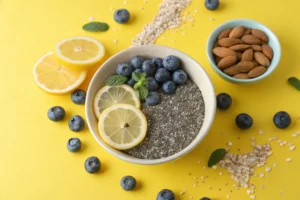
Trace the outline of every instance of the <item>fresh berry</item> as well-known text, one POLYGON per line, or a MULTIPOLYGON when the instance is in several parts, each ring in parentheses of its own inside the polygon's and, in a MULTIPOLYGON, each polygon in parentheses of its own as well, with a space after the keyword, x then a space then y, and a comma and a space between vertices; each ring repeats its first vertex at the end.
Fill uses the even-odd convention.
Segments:
POLYGON ((122 24, 128 22, 130 18, 130 14, 128 10, 124 9, 117 9, 114 13, 114 20, 119 23, 122 24))
POLYGON ((241 129, 246 130, 244 129, 249 129, 253 124, 253 119, 249 115, 245 113, 242 113, 238 115, 237 116, 235 120, 237 126, 241 129))
POLYGON ((216 99, 217 101, 217 107, 222 110, 226 110, 227 109, 231 106, 232 102, 232 100, 230 96, 231 95, 229 95, 225 93, 221 93, 219 94, 218 94, 216 99))
POLYGON ((99 159, 97 157, 93 156, 88 158, 87 158, 84 164, 85 168, 86 171, 90 173, 95 173, 99 171, 101 167, 101 163, 99 159))
POLYGON ((80 150, 81 146, 81 142, 79 138, 70 138, 67 143, 67 147, 70 152, 76 152, 80 150))
POLYGON ((171 190, 167 189, 164 189, 160 191, 157 196, 156 200, 175 200, 175 196, 173 192, 171 190))
POLYGON ((74 91, 71 95, 71 100, 76 104, 85 104, 86 96, 86 92, 83 90, 77 89, 79 90, 74 91))
POLYGON ((281 129, 287 128, 291 123, 291 119, 290 115, 287 112, 283 111, 279 111, 281 112, 277 112, 275 115, 274 114, 273 121, 276 126, 277 127, 281 129))
POLYGON ((152 62, 151 60, 146 60, 145 62, 144 60, 142 67, 143 71, 148 75, 146 76, 154 76, 156 71, 156 67, 155 66, 152 62))
POLYGON ((169 71, 164 68, 161 68, 157 70, 155 76, 155 78, 158 82, 163 83, 169 80, 170 80, 170 78, 171 76, 169 71))
POLYGON ((70 119, 68 124, 70 129, 71 130, 75 132, 79 132, 84 129, 85 125, 85 121, 84 120, 81 116, 77 115, 74 116, 70 119))
POLYGON ((163 59, 159 58, 152 58, 152 61, 154 65, 155 65, 157 69, 159 69, 163 67, 163 63, 162 65, 163 61, 163 59))
POLYGON ((129 63, 123 62, 125 63, 122 63, 118 64, 116 72, 118 73, 116 74, 122 75, 128 77, 130 77, 133 71, 133 66, 129 63))
POLYGON ((163 67, 172 72, 176 71, 179 67, 180 65, 180 61, 178 57, 171 55, 167 56, 167 57, 163 59, 163 67))
POLYGON ((171 94, 175 93, 176 89, 176 85, 175 83, 171 81, 169 81, 165 82, 162 86, 162 91, 166 94, 171 94))
POLYGON ((142 67, 142 65, 145 60, 146 59, 140 56, 135 56, 131 59, 131 63, 135 69, 141 69, 142 67))
POLYGON ((136 179, 134 177, 130 176, 125 176, 121 179, 120 183, 121 187, 126 191, 130 191, 134 189, 136 186, 136 179))
POLYGON ((55 106, 49 109, 47 114, 49 119, 55 122, 63 120, 65 116, 65 111, 62 107, 58 106, 55 106))
POLYGON ((134 72, 138 73, 141 74, 139 73, 143 73, 145 72, 141 69, 137 69, 135 70, 134 71, 134 72))
POLYGON ((148 77, 148 83, 146 84, 146 88, 150 91, 157 91, 159 86, 157 82, 154 78, 150 77, 148 77))
POLYGON ((211 199, 207 197, 203 197, 199 200, 211 200, 211 199))
POLYGON ((160 97, 158 93, 154 91, 150 91, 152 92, 149 92, 148 96, 145 101, 147 105, 154 106, 159 104, 160 102, 160 97))
POLYGON ((209 10, 216 10, 219 6, 220 3, 219 0, 205 0, 205 7, 209 10))
POLYGON ((181 84, 180 85, 184 84, 187 80, 187 74, 182 70, 178 70, 174 72, 172 76, 172 80, 177 84, 181 84))
POLYGON ((129 86, 134 87, 134 86, 136 82, 133 78, 132 78, 128 80, 127 83, 129 86))

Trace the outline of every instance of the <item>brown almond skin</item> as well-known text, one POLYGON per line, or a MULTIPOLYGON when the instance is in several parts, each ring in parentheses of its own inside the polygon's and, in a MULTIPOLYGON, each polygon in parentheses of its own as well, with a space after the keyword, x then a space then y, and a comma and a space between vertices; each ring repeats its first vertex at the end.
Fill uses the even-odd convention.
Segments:
POLYGON ((263 66, 259 66, 252 69, 252 70, 248 72, 248 76, 251 78, 253 78, 257 77, 261 75, 267 71, 267 68, 263 66))
POLYGON ((264 41, 268 42, 269 40, 268 36, 262 31, 257 29, 253 29, 252 32, 253 35, 258 38, 262 40, 263 41, 264 41))
POLYGON ((250 28, 245 28, 245 30, 244 35, 248 35, 251 34, 252 29, 250 28))
POLYGON ((248 44, 253 45, 261 44, 261 40, 256 37, 253 35, 244 35, 241 39, 244 43, 248 44))
POLYGON ((237 44, 239 45, 235 45, 228 48, 231 49, 235 51, 243 51, 251 47, 250 45, 244 44, 237 44))
POLYGON ((229 35, 232 30, 232 28, 228 28, 230 29, 227 29, 221 32, 218 37, 218 40, 220 40, 220 39, 229 37, 229 35))
POLYGON ((273 52, 272 48, 268 45, 264 44, 263 46, 262 44, 262 51, 271 61, 273 58, 273 52))
POLYGON ((218 42, 219 41, 216 41, 213 46, 213 48, 219 47, 218 42))
POLYGON ((233 65, 229 67, 224 69, 223 72, 228 75, 232 76, 239 73, 238 66, 237 65, 233 65))
POLYGON ((239 62, 237 65, 239 72, 248 72, 254 68, 255 67, 253 62, 249 61, 241 61, 243 62, 239 62))
POLYGON ((223 58, 229 56, 236 56, 236 52, 228 48, 224 47, 217 47, 213 49, 213 54, 214 54, 219 57, 223 58))
POLYGON ((256 60, 252 60, 253 63, 255 67, 259 66, 259 64, 256 60))
POLYGON ((262 47, 259 45, 251 45, 251 48, 255 51, 262 51, 262 47))
POLYGON ((239 79, 249 79, 248 73, 239 73, 235 75, 232 77, 239 79))
POLYGON ((230 33, 229 36, 229 38, 237 38, 237 39, 241 38, 244 34, 245 30, 244 26, 238 26, 234 28, 233 29, 230 33))
POLYGON ((265 66, 269 66, 270 64, 270 62, 267 56, 266 57, 263 53, 259 52, 255 52, 254 54, 254 58, 260 65, 265 66))
POLYGON ((252 49, 249 49, 247 50, 243 53, 241 61, 252 61, 253 59, 253 54, 254 54, 252 49))
POLYGON ((242 44, 243 43, 240 39, 232 38, 223 38, 219 40, 218 39, 218 44, 222 47, 230 47, 238 44, 242 44))
POLYGON ((218 67, 221 69, 227 68, 227 67, 231 66, 236 63, 237 59, 237 57, 235 56, 228 56, 222 59, 218 62, 218 67))

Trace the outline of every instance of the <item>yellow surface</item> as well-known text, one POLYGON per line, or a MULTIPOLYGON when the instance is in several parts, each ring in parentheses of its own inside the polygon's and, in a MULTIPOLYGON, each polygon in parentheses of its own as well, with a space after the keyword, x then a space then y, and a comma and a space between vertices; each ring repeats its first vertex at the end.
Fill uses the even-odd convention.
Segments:
MULTIPOLYGON (((67 121, 55 123, 48 120, 46 114, 48 108, 54 105, 61 105, 67 110, 67 118, 75 114, 84 115, 84 107, 72 103, 69 95, 61 96, 51 96, 39 90, 35 85, 32 75, 32 68, 37 59, 54 48, 56 42, 67 37, 79 35, 93 36, 104 44, 109 56, 129 46, 133 37, 140 31, 143 25, 151 20, 156 13, 160 0, 148 0, 148 4, 141 0, 131 0, 125 5, 122 0, 25 0, 0 0, 0 16, 1 32, 0 43, 1 67, 0 80, 1 96, 0 100, 1 110, 0 120, 1 126, 0 137, 0 200, 80 200, 91 199, 154 200, 159 190, 170 187, 176 194, 176 200, 198 199, 203 196, 208 196, 215 200, 224 200, 228 194, 235 200, 250 199, 243 188, 237 191, 231 187, 235 183, 223 169, 203 169, 211 151, 220 147, 226 147, 226 142, 230 141, 234 144, 230 148, 235 152, 239 147, 243 152, 251 149, 251 136, 256 136, 258 143, 265 143, 270 136, 277 136, 282 140, 291 142, 300 148, 300 136, 293 138, 291 134, 300 130, 300 122, 296 117, 300 116, 299 101, 300 93, 287 84, 287 78, 291 76, 300 76, 300 60, 298 54, 300 47, 299 3, 294 0, 277 1, 269 0, 223 0, 221 9, 216 12, 205 11, 202 0, 193 0, 193 4, 187 9, 192 12, 197 9, 195 27, 188 26, 184 29, 185 35, 168 30, 164 35, 165 39, 159 39, 157 43, 175 47, 189 54, 203 65, 213 80, 217 92, 229 92, 233 98, 233 106, 229 111, 223 112, 217 111, 216 119, 208 136, 197 149, 182 159, 166 164, 155 166, 139 166, 120 161, 104 151, 96 142, 87 129, 80 133, 73 133, 68 129, 67 121), (260 21, 272 29, 278 36, 281 42, 283 52, 280 66, 267 80, 255 85, 242 86, 229 84, 220 79, 211 69, 205 54, 205 46, 207 38, 213 29, 224 21, 237 18, 249 18, 260 21), (105 21, 111 25, 109 32, 93 34, 84 32, 80 27, 88 21, 88 16, 94 16, 96 20, 105 21), (294 119, 291 127, 286 130, 277 130, 272 123, 273 114, 280 110, 287 110, 294 119), (113 22, 111 7, 116 8, 123 7, 128 8, 133 16, 132 22, 123 26, 113 22), (255 125, 248 131, 239 131, 234 124, 234 117, 241 112, 247 112, 253 116, 255 125), (83 166, 84 160, 91 155, 99 156, 103 164, 101 173, 94 175, 86 173, 83 166), (138 187, 136 191, 124 192, 119 185, 121 177, 128 174, 137 177, 138 187), (66 148, 66 143, 69 137, 79 137, 83 143, 82 153, 69 153, 66 148), (200 176, 208 176, 203 183, 199 183, 197 187, 193 187, 195 176, 200 180, 200 176), (184 188, 188 189, 185 195, 178 195, 184 188), (265 130, 263 135, 258 134, 258 130, 265 130), (224 171, 223 176, 219 176, 220 171, 224 171), (114 39, 118 39, 118 43, 113 43, 114 39), (208 19, 215 18, 214 22, 208 19)), ((292 153, 287 147, 280 147, 276 142, 272 142, 273 156, 267 161, 270 167, 275 161, 278 166, 261 178, 252 178, 251 181, 257 185, 256 199, 267 200, 277 200, 281 199, 298 200, 300 195, 299 182, 300 158, 297 147, 292 153), (284 162, 287 157, 293 158, 290 163, 284 162), (260 185, 264 185, 266 189, 259 189, 260 185)), ((86 90, 92 73, 82 87, 86 90)), ((259 173, 265 169, 258 169, 259 173)))

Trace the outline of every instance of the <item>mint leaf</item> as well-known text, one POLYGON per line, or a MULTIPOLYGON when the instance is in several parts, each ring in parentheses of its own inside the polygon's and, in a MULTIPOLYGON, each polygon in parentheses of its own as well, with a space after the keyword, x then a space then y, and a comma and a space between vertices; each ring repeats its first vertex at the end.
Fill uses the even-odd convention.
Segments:
POLYGON ((228 152, 224 149, 218 149, 214 151, 211 155, 208 162, 208 167, 211 167, 216 164, 224 158, 227 153, 228 152))
POLYGON ((101 22, 90 22, 84 25, 83 26, 82 28, 87 31, 92 32, 96 32, 107 31, 109 29, 109 25, 105 23, 101 22))
POLYGON ((144 86, 142 86, 138 89, 139 93, 139 97, 138 95, 139 99, 143 100, 146 99, 149 93, 148 89, 144 86))
POLYGON ((141 78, 141 74, 136 72, 133 72, 132 77, 136 82, 139 82, 141 78))
POLYGON ((135 82, 134 89, 138 89, 144 84, 142 83, 144 82, 140 81, 136 83, 135 82))
POLYGON ((140 99, 141 99, 140 96, 141 98, 140 90, 136 89, 138 90, 135 90, 136 96, 140 99))
POLYGON ((122 75, 114 75, 110 77, 106 80, 105 84, 106 82, 106 85, 111 86, 117 86, 123 84, 127 82, 128 78, 122 75))
POLYGON ((300 80, 298 78, 294 77, 290 77, 288 80, 289 83, 293 86, 299 91, 300 91, 300 80))
POLYGON ((141 73, 140 75, 140 79, 142 79, 142 80, 146 79, 146 73, 141 73))

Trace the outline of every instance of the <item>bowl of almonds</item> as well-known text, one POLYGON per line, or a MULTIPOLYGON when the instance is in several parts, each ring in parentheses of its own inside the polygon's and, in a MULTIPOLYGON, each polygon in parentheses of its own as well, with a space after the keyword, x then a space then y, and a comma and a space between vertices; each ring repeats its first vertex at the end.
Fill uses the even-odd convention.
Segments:
POLYGON ((230 82, 237 83, 249 83, 256 82, 265 78, 273 72, 279 63, 281 56, 281 48, 279 40, 271 30, 262 24, 253 20, 241 19, 239 20, 233 20, 225 23, 216 28, 210 36, 207 43, 207 54, 210 63, 213 68, 221 77, 230 82))

